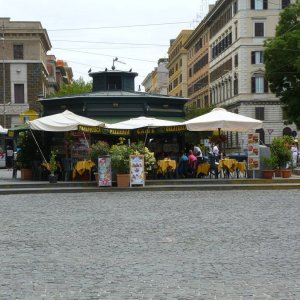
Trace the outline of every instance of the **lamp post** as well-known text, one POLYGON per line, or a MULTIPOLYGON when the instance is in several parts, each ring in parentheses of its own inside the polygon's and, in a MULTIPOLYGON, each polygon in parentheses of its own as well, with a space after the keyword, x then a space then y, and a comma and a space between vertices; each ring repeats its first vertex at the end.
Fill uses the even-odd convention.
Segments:
POLYGON ((6 125, 6 92, 5 88, 6 84, 5 79, 5 56, 4 52, 5 48, 4 35, 4 23, 2 26, 2 53, 2 59, 3 77, 3 126, 5 129, 6 125))

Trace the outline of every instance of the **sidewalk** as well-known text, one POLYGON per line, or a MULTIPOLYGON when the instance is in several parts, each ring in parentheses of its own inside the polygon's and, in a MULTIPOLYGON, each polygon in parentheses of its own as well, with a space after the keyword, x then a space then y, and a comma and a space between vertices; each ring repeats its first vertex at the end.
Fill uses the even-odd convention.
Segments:
POLYGON ((253 179, 249 178, 233 179, 226 179, 222 178, 216 179, 212 179, 206 178, 202 179, 198 178, 165 180, 147 180, 144 187, 141 186, 120 188, 115 186, 109 187, 98 187, 95 181, 68 181, 70 182, 60 181, 55 184, 52 184, 47 181, 35 181, 21 180, 20 175, 20 171, 17 172, 17 178, 12 178, 12 170, 0 169, 0 195, 17 194, 53 193, 63 193, 112 192, 161 191, 202 191, 206 190, 213 191, 236 190, 265 190, 276 189, 280 190, 287 189, 300 189, 300 175, 294 174, 288 179, 283 178, 267 179, 253 179))

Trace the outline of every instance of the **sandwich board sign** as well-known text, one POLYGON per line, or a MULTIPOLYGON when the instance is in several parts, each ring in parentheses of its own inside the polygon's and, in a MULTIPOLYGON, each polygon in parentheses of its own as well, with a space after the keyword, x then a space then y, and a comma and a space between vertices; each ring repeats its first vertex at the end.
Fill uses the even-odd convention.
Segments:
POLYGON ((132 187, 134 185, 140 185, 145 186, 145 181, 144 162, 144 155, 130 155, 130 187, 132 187))

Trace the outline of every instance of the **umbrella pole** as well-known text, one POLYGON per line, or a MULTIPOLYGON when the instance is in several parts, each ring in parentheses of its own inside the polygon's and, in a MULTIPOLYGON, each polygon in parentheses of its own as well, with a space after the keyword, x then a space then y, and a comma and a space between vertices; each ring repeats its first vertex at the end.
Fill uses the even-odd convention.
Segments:
POLYGON ((222 148, 222 144, 220 136, 221 138, 221 128, 218 128, 218 132, 220 140, 219 147, 219 156, 221 157, 222 156, 221 154, 222 148))
POLYGON ((32 131, 30 127, 29 128, 29 129, 37 146, 42 156, 45 163, 47 163, 47 160, 46 160, 44 155, 35 137, 35 136, 32 131))
POLYGON ((148 134, 148 126, 147 128, 144 142, 144 148, 145 148, 148 134))

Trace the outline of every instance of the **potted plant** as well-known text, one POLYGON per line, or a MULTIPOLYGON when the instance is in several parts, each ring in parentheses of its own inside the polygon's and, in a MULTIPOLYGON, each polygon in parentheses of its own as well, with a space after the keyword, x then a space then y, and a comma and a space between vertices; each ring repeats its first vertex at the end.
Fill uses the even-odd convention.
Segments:
POLYGON ((130 146, 124 143, 125 139, 123 138, 119 138, 119 143, 112 145, 109 152, 111 157, 111 162, 113 173, 113 175, 116 175, 117 183, 118 187, 128 187, 130 182, 129 169, 129 156, 134 153, 131 152, 133 152, 130 146))
POLYGON ((48 166, 49 172, 50 170, 49 181, 51 183, 57 183, 57 179, 58 177, 56 173, 55 175, 56 170, 57 172, 58 166, 56 159, 58 152, 58 150, 52 150, 51 152, 49 161, 48 166))
POLYGON ((275 169, 276 169, 278 165, 277 158, 273 155, 272 154, 269 158, 265 157, 264 156, 263 161, 266 166, 266 170, 265 168, 262 172, 263 176, 263 178, 267 179, 271 179, 273 178, 275 173, 275 169))
POLYGON ((105 141, 99 140, 99 141, 91 145, 89 151, 89 156, 90 160, 94 162, 95 166, 96 169, 94 173, 96 181, 97 183, 98 181, 98 157, 101 156, 105 156, 109 155, 110 147, 110 145, 105 141))
POLYGON ((17 166, 17 168, 21 170, 21 179, 27 180, 31 180, 33 176, 32 167, 33 162, 40 159, 40 156, 34 140, 30 132, 25 131, 25 132, 20 133, 19 138, 18 148, 16 160, 17 166))
POLYGON ((283 178, 287 178, 290 177, 292 172, 290 168, 291 162, 291 154, 290 145, 293 139, 291 137, 287 136, 282 136, 284 137, 278 137, 273 139, 271 145, 270 144, 271 156, 275 156, 277 163, 276 168, 281 170, 282 176, 283 178))

